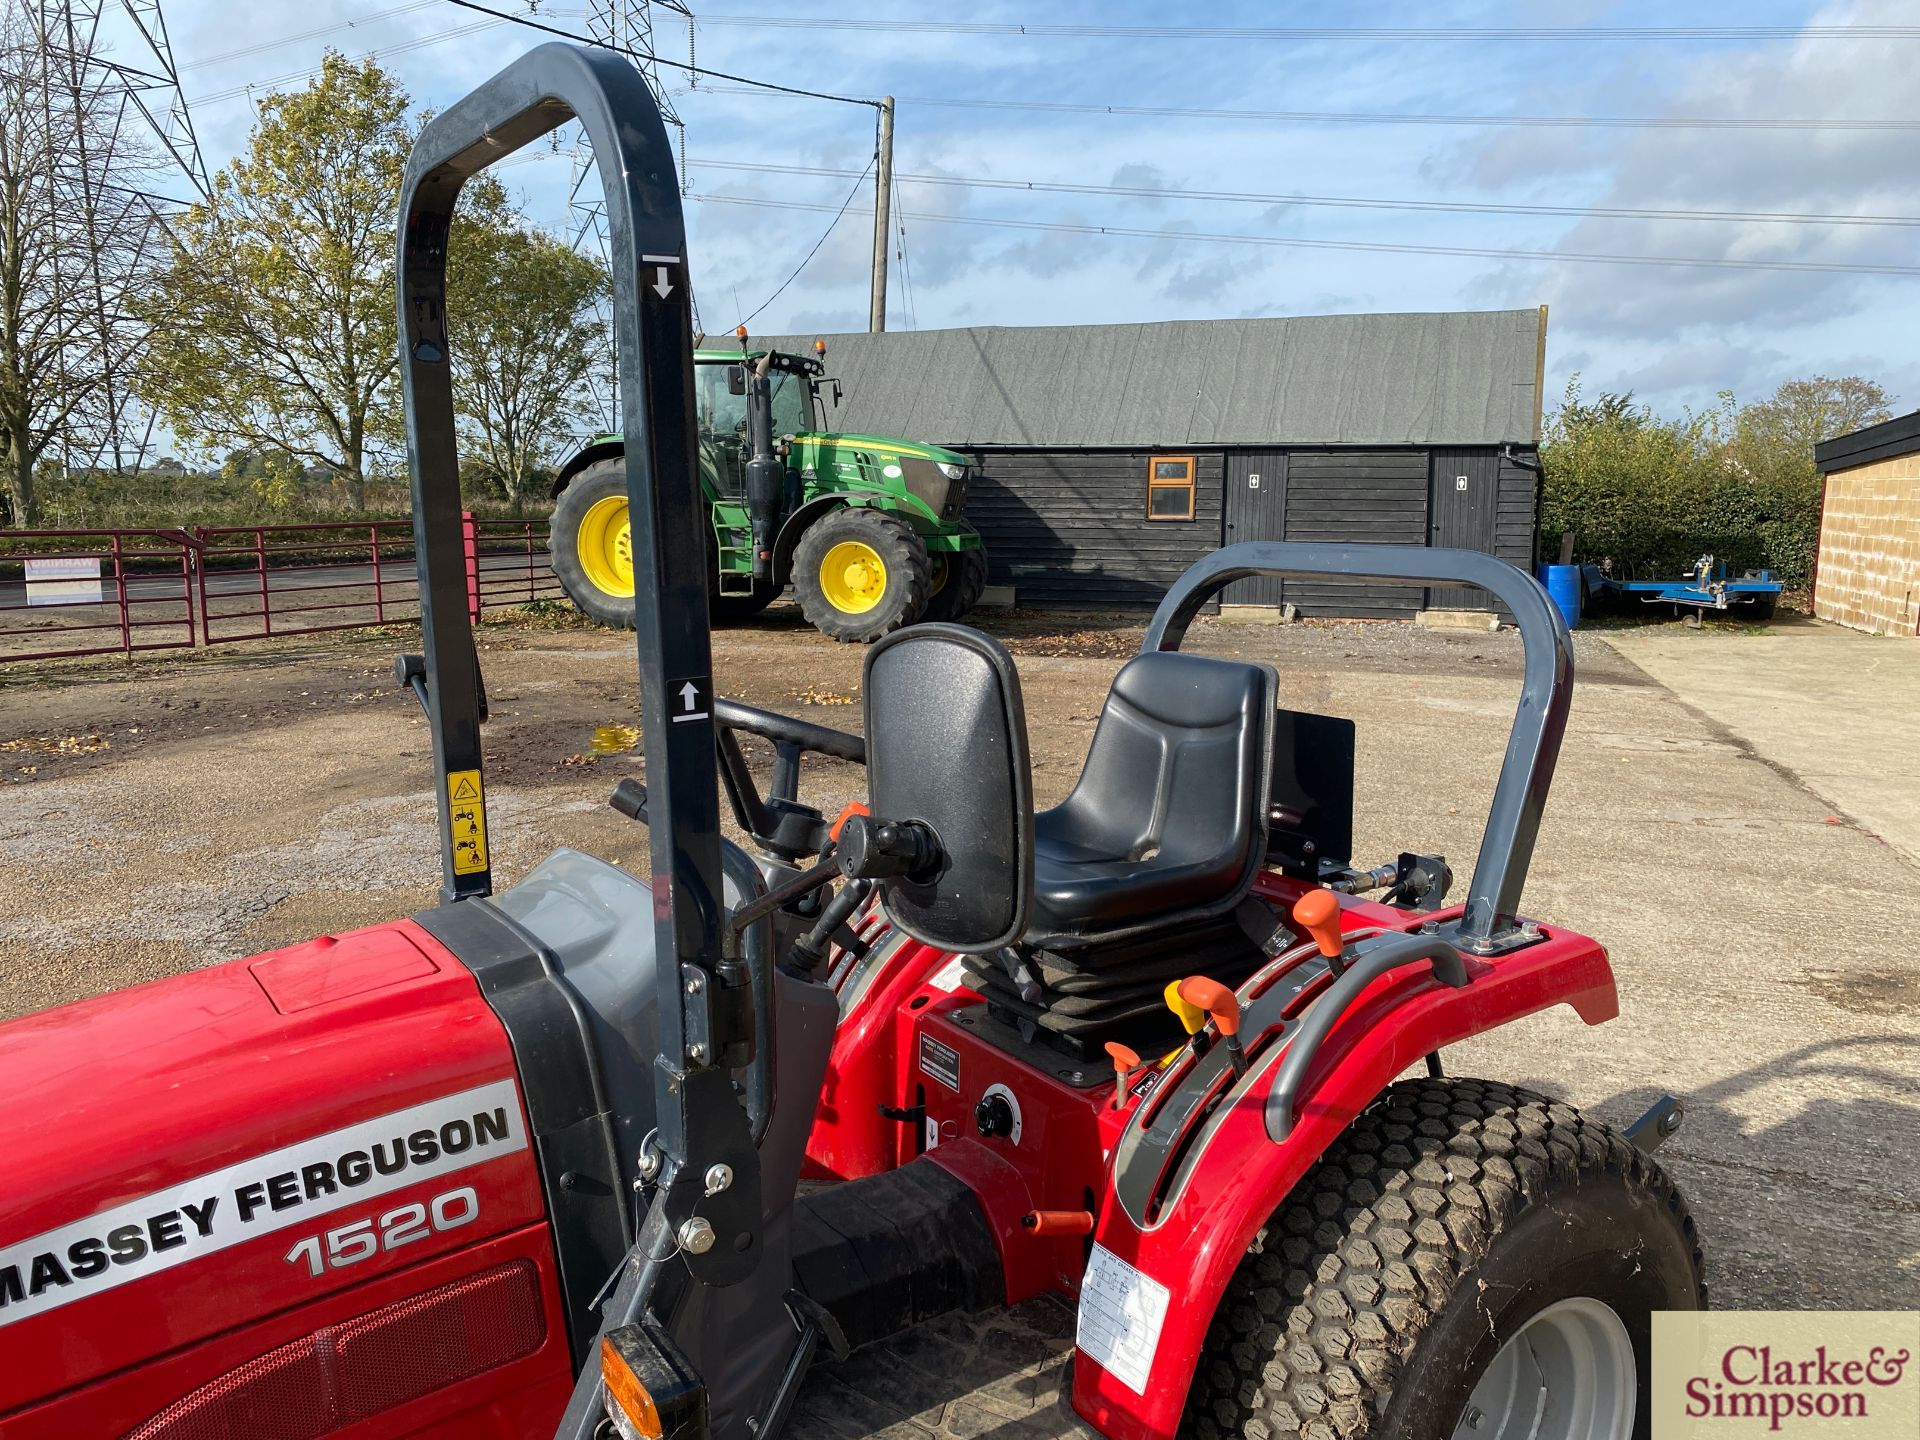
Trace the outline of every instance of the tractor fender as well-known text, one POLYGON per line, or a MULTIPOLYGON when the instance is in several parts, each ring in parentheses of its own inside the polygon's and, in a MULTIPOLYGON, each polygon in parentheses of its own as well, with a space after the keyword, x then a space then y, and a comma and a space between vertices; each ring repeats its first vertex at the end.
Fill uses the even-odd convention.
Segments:
MULTIPOLYGON (((1247 1076, 1205 1122, 1165 1201, 1145 1226, 1135 1224, 1109 1186, 1094 1237, 1107 1256, 1094 1255, 1107 1284, 1083 1286, 1081 1336, 1087 1336, 1090 1303, 1119 1312, 1118 1286, 1129 1291, 1124 1308, 1149 1320, 1129 1326, 1126 1349, 1145 1369, 1123 1379, 1082 1350, 1073 1369, 1073 1408, 1113 1440, 1168 1440, 1175 1435, 1212 1319, 1241 1260, 1302 1176, 1397 1075, 1443 1047, 1564 1002, 1590 1026, 1616 1017, 1619 1005, 1609 960, 1598 942, 1567 932, 1549 932, 1546 940, 1492 960, 1468 959, 1470 982, 1460 989, 1443 985, 1427 967, 1389 971, 1361 993, 1334 1025, 1300 1088, 1296 1123, 1287 1140, 1277 1143, 1268 1135, 1267 1102, 1285 1047, 1255 1053, 1247 1076), (1165 1316, 1157 1330, 1149 1321, 1157 1310, 1165 1316)), ((1415 922, 1400 911, 1349 902, 1348 921, 1402 930, 1415 922)), ((1142 1104, 1131 1124, 1151 1107, 1142 1104)))
POLYGON ((604 459, 621 457, 625 452, 624 440, 617 437, 593 442, 577 453, 564 464, 554 482, 549 497, 557 499, 573 478, 586 469, 604 459))
POLYGON ((830 511, 841 506, 863 504, 858 497, 842 493, 817 496, 796 509, 783 524, 775 542, 773 558, 773 572, 775 584, 784 587, 790 582, 793 556, 804 533, 814 522, 830 511))

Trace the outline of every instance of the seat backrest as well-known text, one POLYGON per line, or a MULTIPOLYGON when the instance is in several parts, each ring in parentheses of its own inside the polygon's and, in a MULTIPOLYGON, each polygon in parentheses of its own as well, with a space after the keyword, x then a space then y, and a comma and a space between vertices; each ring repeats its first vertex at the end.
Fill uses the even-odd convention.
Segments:
POLYGON ((1148 652, 1129 661, 1113 682, 1077 786, 1051 817, 1052 835, 1089 855, 1101 854, 1170 866, 1244 855, 1250 876, 1264 850, 1266 797, 1277 680, 1269 667, 1172 652, 1148 652))

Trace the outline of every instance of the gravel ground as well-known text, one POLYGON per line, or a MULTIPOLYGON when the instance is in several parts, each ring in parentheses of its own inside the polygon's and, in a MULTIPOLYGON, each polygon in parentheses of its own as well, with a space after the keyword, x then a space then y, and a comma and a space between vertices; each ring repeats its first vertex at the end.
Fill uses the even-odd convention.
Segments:
MULTIPOLYGON (((1527 895, 1528 910, 1599 936, 1612 950, 1623 998, 1621 1020, 1590 1031, 1566 1010, 1541 1015, 1449 1053, 1450 1070, 1521 1081, 1624 1124, 1664 1088, 1688 1098, 1688 1125, 1664 1152, 1702 1221, 1717 1305, 1735 1308, 1920 1308, 1920 969, 1915 868, 1771 755, 1647 677, 1598 633, 1577 634, 1580 685, 1527 895)), ((428 742, 415 705, 390 684, 390 654, 413 641, 405 633, 249 648, 184 659, 58 668, 0 678, 0 1011, 9 1014, 403 913, 430 903, 437 875, 428 742)), ((1518 636, 1350 622, 1271 628, 1201 622, 1187 648, 1271 660, 1281 671, 1283 704, 1352 716, 1360 724, 1359 858, 1372 864, 1405 848, 1442 852, 1467 875, 1517 693, 1518 636)), ((594 753, 595 729, 633 721, 632 642, 602 631, 489 625, 481 652, 496 713, 486 732, 497 874, 510 879, 561 843, 644 867, 644 834, 604 804, 618 778, 645 773, 637 752, 594 753)), ((937 1344, 912 1337, 816 1376, 800 1411, 809 1436, 1074 1434, 1055 1404, 1072 1315, 1046 1301, 1009 1316, 964 1322, 937 1344)), ((1071 788, 1109 679, 1138 643, 1138 617, 1011 614, 988 617, 1020 658, 1041 804, 1071 788)), ((760 625, 715 634, 716 684, 738 699, 857 729, 860 651, 823 640, 778 606, 760 625)), ((826 760, 809 766, 804 786, 829 812, 861 790, 858 770, 826 760)), ((1721 672, 1746 631, 1707 629, 1693 638, 1721 672)), ((1866 749, 1831 762, 1869 774, 1882 759, 1866 749)), ((1684 694, 1685 663, 1662 672, 1684 694)))

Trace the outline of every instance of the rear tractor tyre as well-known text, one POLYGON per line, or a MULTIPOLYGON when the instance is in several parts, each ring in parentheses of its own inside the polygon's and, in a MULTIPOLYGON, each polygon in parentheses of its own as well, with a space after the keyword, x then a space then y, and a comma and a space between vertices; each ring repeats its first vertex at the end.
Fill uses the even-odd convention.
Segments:
POLYGON ((792 573, 793 588, 808 621, 827 636, 842 642, 870 642, 920 618, 927 604, 930 563, 925 544, 906 521, 886 512, 864 507, 844 507, 829 511, 806 530, 795 550, 792 573))
POLYGON ((1333 1144, 1270 1220, 1230 1282, 1209 1331, 1183 1422, 1183 1436, 1326 1440, 1642 1440, 1649 1435, 1650 1313, 1706 1308, 1702 1249, 1687 1206, 1659 1165, 1609 1128, 1538 1094, 1484 1081, 1432 1079, 1394 1084, 1333 1144))
MULTIPOLYGON (((959 552, 939 552, 932 555, 928 600, 922 619, 928 621, 957 622, 974 608, 984 592, 988 573, 986 553, 982 546, 959 552)), ((976 533, 971 525, 963 522, 962 528, 970 533, 976 533)))
POLYGON ((635 626, 634 582, 625 465, 622 457, 611 457, 584 468, 561 492, 551 517, 549 545, 551 566, 567 595, 580 610, 599 625, 630 630, 635 626))

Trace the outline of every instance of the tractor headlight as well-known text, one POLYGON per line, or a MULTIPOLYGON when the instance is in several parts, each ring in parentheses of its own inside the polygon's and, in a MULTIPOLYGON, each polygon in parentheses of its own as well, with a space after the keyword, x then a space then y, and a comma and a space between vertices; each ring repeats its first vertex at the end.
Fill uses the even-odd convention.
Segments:
POLYGON ((954 465, 942 462, 937 462, 938 468, 943 475, 950 480, 961 480, 966 474, 966 465, 954 465))

